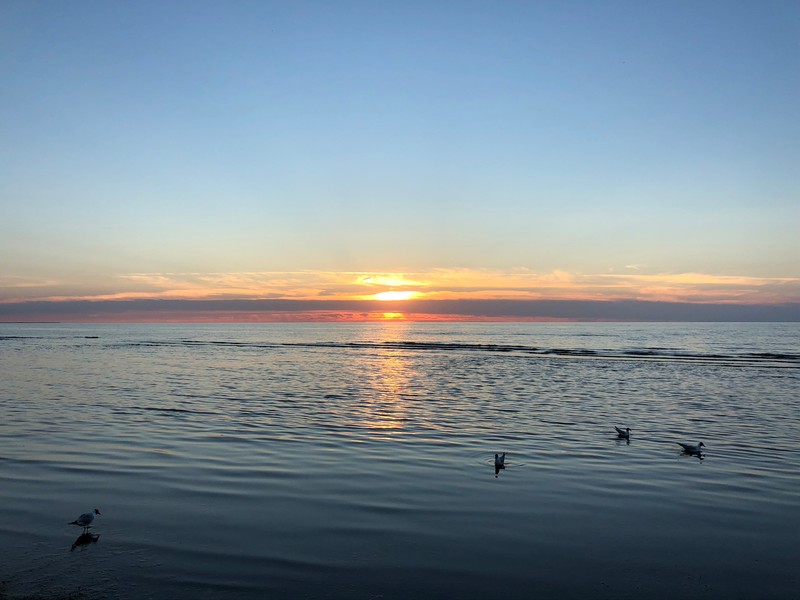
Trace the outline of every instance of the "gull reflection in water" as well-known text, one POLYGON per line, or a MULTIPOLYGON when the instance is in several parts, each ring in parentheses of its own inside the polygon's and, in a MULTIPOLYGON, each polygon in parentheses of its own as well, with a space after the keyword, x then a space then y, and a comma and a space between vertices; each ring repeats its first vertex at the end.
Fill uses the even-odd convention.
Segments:
POLYGON ((83 547, 98 542, 100 534, 94 534, 86 532, 78 536, 78 537, 73 543, 70 551, 74 551, 77 547, 83 547))

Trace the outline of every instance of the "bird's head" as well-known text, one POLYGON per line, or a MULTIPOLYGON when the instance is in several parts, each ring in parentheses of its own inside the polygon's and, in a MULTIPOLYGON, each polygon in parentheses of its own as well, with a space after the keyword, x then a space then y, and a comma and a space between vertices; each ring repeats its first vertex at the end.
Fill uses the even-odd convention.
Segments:
POLYGON ((101 514, 99 510, 100 509, 95 508, 94 511, 94 512, 96 515, 100 515, 101 514))
POLYGON ((703 442, 699 442, 698 447, 705 447, 704 443, 703 442))

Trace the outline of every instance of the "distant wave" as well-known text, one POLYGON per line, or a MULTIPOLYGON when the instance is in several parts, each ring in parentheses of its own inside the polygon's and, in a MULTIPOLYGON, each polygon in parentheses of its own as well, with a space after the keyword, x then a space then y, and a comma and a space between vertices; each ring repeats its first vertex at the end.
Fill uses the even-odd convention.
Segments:
POLYGON ((522 345, 424 341, 374 341, 344 342, 330 341, 308 342, 256 342, 182 340, 178 341, 154 341, 126 342, 121 346, 210 346, 234 348, 271 348, 294 347, 329 349, 357 349, 378 351, 395 350, 414 352, 444 352, 502 354, 528 356, 566 358, 665 361, 680 361, 720 365, 800 368, 800 353, 749 352, 713 353, 691 352, 673 348, 654 348, 604 349, 542 347, 522 345))
POLYGON ((133 414, 146 411, 153 412, 171 414, 186 414, 209 415, 217 414, 212 411, 193 409, 166 407, 138 406, 134 405, 133 406, 123 407, 118 407, 114 406, 110 407, 112 412, 116 414, 133 414))

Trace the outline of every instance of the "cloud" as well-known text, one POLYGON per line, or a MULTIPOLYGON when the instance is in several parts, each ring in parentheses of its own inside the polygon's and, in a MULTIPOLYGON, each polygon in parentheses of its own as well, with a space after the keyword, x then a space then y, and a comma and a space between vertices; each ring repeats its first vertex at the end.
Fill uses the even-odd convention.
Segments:
POLYGON ((59 282, 52 279, 45 279, 28 277, 4 275, 0 275, 0 290, 4 289, 13 290, 19 290, 33 288, 45 288, 57 286, 59 282))
POLYGON ((175 273, 171 272, 122 274, 108 281, 67 287, 57 282, 7 278, 0 280, 0 303, 47 301, 202 300, 297 300, 365 301, 387 291, 415 292, 415 298, 434 301, 472 300, 559 301, 622 301, 735 304, 780 304, 800 301, 800 279, 718 275, 699 273, 646 273, 636 270, 595 274, 556 270, 545 273, 520 268, 507 270, 469 269, 435 269, 425 272, 387 273, 336 271, 175 273))

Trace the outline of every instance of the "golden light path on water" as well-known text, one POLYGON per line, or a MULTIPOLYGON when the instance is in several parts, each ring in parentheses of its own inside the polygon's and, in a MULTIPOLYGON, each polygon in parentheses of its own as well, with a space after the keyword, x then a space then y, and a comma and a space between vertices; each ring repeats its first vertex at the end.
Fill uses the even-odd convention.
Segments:
MULTIPOLYGON (((408 411, 408 405, 404 398, 408 397, 415 378, 419 376, 401 350, 387 348, 379 350, 376 360, 370 362, 368 373, 368 385, 374 391, 362 398, 361 425, 367 429, 388 432, 403 429, 408 411)), ((403 341, 408 326, 395 321, 386 325, 383 329, 381 339, 385 341, 403 341)), ((402 318, 402 313, 390 313, 397 314, 402 318)))

